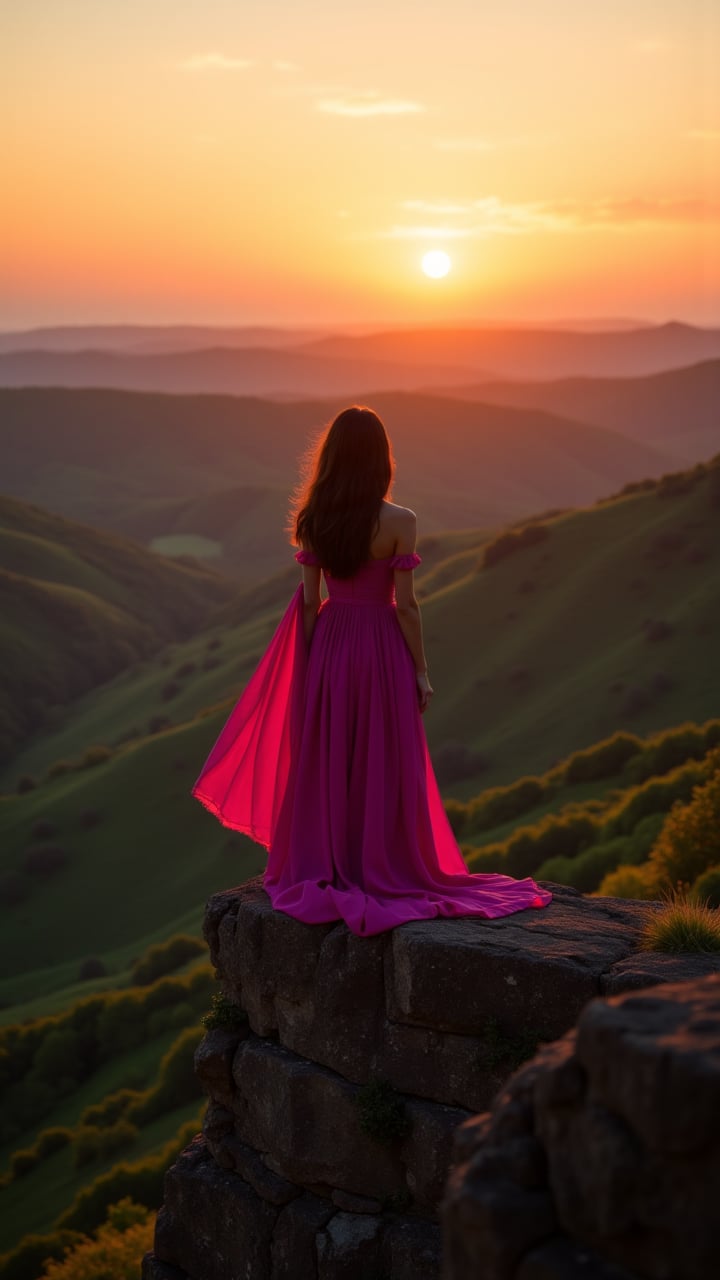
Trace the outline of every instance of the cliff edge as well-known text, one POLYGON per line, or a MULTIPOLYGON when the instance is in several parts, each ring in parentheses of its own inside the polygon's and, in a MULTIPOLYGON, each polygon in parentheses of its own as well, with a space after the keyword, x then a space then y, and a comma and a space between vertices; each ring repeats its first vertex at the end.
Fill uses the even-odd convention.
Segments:
MULTIPOLYGON (((618 899, 588 898, 554 883, 551 906, 490 921, 469 917, 408 923, 378 937, 359 939, 342 924, 307 926, 273 909, 259 879, 212 896, 206 907, 204 931, 222 988, 226 1023, 209 1031, 196 1053, 196 1070, 210 1098, 202 1131, 166 1173, 164 1204, 158 1214, 154 1250, 143 1261, 144 1280, 438 1280, 444 1253, 440 1215, 448 1185, 444 1229, 456 1230, 469 1202, 450 1166, 467 1167, 481 1138, 475 1113, 485 1111, 520 1063, 570 1031, 590 1001, 658 983, 720 972, 720 957, 651 956, 636 949, 647 905, 618 899)), ((466 1270, 457 1249, 452 1280, 484 1274, 475 1267, 466 1270)), ((550 1280, 575 1272, 533 1271, 550 1280)), ((445 1242, 446 1267, 454 1254, 445 1242)))

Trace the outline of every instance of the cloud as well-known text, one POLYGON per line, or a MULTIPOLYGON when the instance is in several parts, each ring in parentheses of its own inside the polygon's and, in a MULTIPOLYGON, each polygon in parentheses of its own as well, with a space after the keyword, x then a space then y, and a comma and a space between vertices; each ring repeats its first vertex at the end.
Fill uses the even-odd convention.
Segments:
POLYGON ((215 71, 231 71, 246 70, 253 65, 252 61, 244 58, 229 57, 219 53, 209 53, 198 55, 194 55, 178 63, 179 69, 194 72, 215 71))
POLYGON ((318 99, 316 109, 325 113, 356 118, 386 115, 397 115, 414 114, 424 112, 426 108, 421 104, 410 100, 385 97, 373 89, 351 93, 344 93, 337 96, 318 99))
POLYGON ((282 73, 287 73, 296 71, 300 69, 298 64, 288 61, 280 59, 276 59, 272 61, 271 66, 272 70, 282 73))
POLYGON ((706 220, 716 220, 720 215, 720 202, 709 200, 703 197, 669 198, 657 198, 632 197, 623 199, 604 199, 587 202, 575 201, 561 201, 546 203, 542 208, 569 224, 592 228, 611 225, 621 226, 638 223, 694 223, 706 220))
POLYGON ((421 240, 449 240, 461 238, 482 238, 494 235, 522 235, 543 232, 579 232, 602 229, 617 230, 645 224, 691 224, 706 220, 720 220, 720 203, 700 198, 649 199, 641 197, 588 201, 566 200, 517 203, 505 202, 494 195, 458 204, 416 200, 405 201, 401 207, 409 210, 463 219, 459 224, 433 223, 397 223, 377 233, 371 238, 421 240))
POLYGON ((720 129, 695 129, 687 131, 686 136, 693 139, 708 141, 720 141, 720 129))

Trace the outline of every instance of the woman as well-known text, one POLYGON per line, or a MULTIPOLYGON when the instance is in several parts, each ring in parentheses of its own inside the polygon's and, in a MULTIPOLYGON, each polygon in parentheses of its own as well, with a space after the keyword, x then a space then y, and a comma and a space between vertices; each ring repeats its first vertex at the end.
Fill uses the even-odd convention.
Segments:
POLYGON ((371 409, 355 405, 338 414, 319 442, 308 482, 295 506, 293 537, 304 576, 258 668, 228 720, 191 792, 227 825, 247 833, 269 850, 264 885, 275 908, 310 924, 343 919, 356 935, 373 935, 407 921, 439 916, 499 917, 525 908, 546 906, 552 895, 531 880, 468 872, 445 813, 429 758, 421 716, 433 695, 424 650, 420 613, 413 589, 413 570, 418 564, 415 514, 389 501, 394 469, 389 441, 382 422, 371 409), (330 595, 321 600, 321 574, 330 595))

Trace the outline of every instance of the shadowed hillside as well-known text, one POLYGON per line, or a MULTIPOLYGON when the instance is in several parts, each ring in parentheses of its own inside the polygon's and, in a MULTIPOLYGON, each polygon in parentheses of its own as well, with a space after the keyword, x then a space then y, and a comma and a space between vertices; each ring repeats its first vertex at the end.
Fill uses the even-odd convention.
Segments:
POLYGON ((232 597, 233 584, 193 561, 186 563, 154 555, 130 541, 51 514, 35 506, 0 497, 0 545, 3 567, 0 573, 0 660, 5 677, 0 703, 3 726, 0 749, 3 760, 19 739, 45 723, 47 713, 105 681, 137 660, 153 654, 166 642, 187 636, 201 625, 209 610, 232 597))
POLYGON ((490 382, 444 394, 457 394, 459 399, 537 408, 611 429, 666 450, 685 463, 712 455, 720 444, 720 360, 709 360, 692 366, 638 378, 571 378, 547 382, 490 382))

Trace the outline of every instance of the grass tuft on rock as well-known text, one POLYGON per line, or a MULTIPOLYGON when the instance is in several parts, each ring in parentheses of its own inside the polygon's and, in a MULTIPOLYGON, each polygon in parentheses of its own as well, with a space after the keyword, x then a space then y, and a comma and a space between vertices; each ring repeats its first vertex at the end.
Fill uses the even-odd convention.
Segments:
POLYGON ((709 906, 707 901, 691 901, 680 894, 667 899, 659 911, 648 915, 640 939, 640 946, 643 950, 671 953, 705 953, 720 952, 720 913, 709 906))

